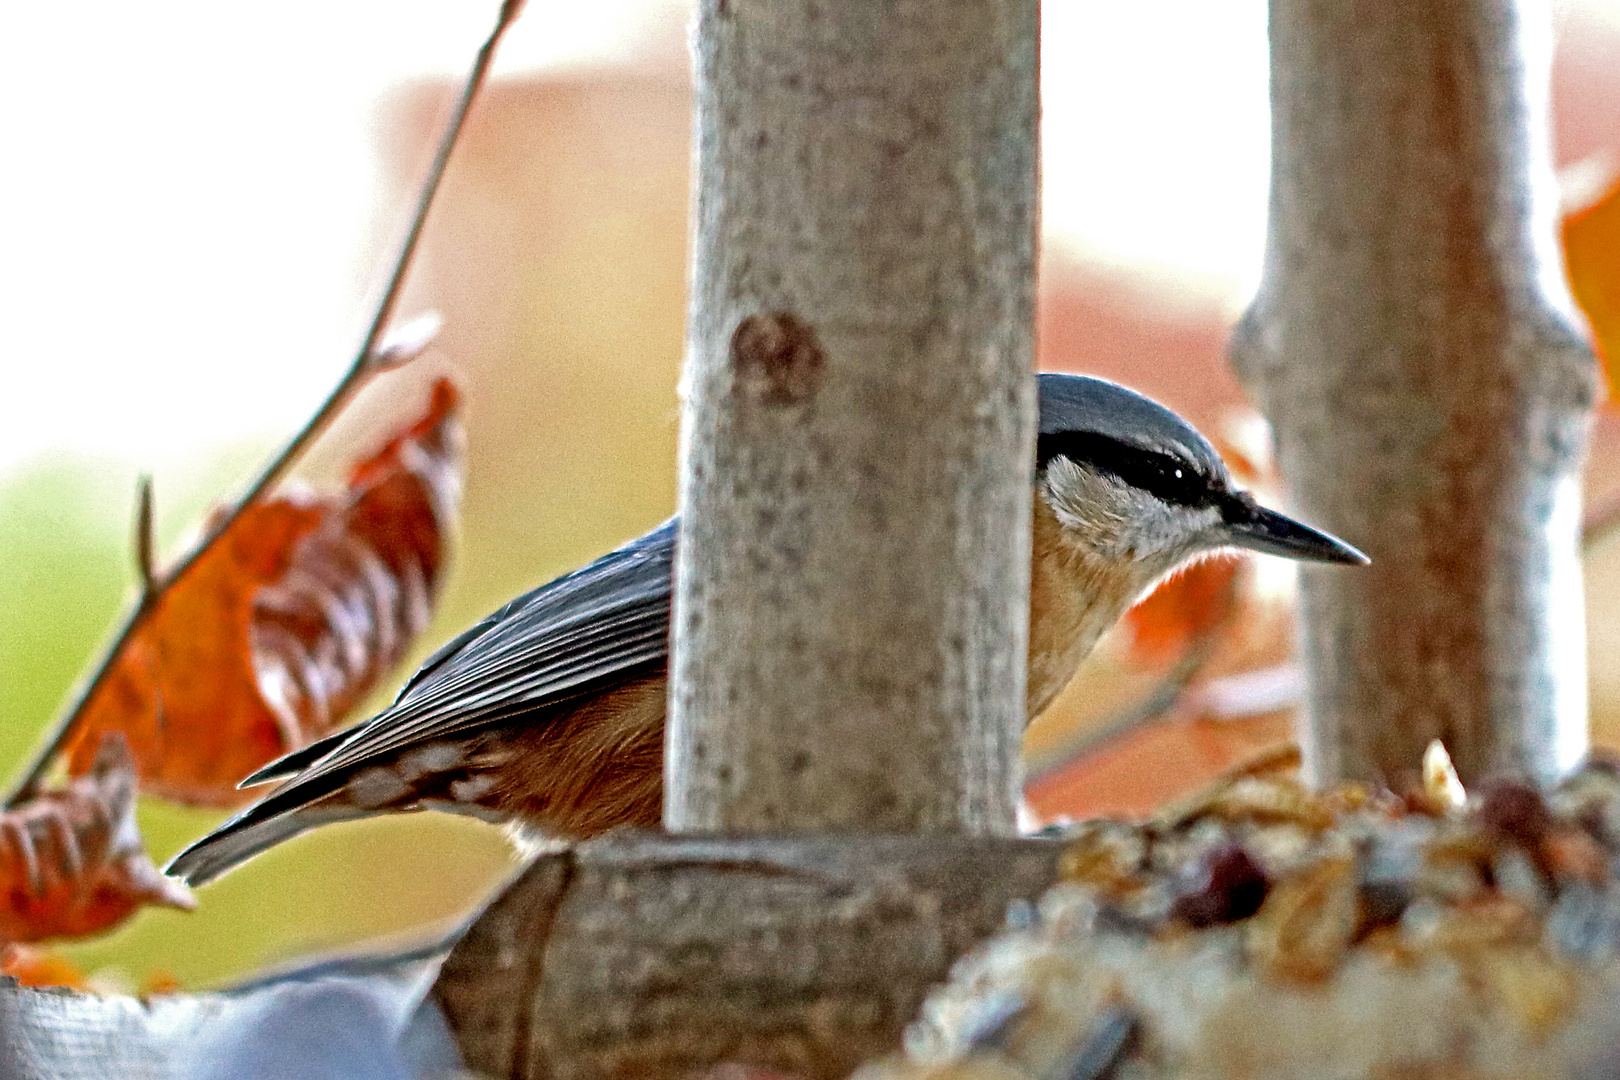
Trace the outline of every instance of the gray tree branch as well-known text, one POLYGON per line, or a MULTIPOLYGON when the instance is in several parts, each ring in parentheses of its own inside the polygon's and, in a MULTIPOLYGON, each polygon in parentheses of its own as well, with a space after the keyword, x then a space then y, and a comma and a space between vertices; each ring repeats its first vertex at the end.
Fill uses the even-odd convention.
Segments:
POLYGON ((1037 6, 1033 1, 875 4, 859 0, 702 0, 697 24, 695 248, 685 392, 684 452, 665 821, 672 830, 873 829, 1013 833, 1024 697, 1034 392, 1032 377, 1036 184, 1037 6))
POLYGON ((1587 748, 1583 622, 1578 554, 1579 484, 1596 384, 1594 360, 1572 323, 1552 230, 1555 201, 1547 149, 1548 13, 1530 0, 1272 0, 1273 173, 1267 259, 1261 289, 1233 339, 1233 362, 1274 426, 1289 495, 1301 513, 1368 551, 1374 564, 1361 572, 1303 571, 1301 618, 1310 718, 1302 739, 1307 772, 1319 782, 1346 777, 1401 785, 1411 779, 1427 742, 1444 739, 1465 780, 1499 769, 1550 780, 1568 769, 1587 748))
POLYGON ((1002 925, 1010 901, 1035 898, 1055 880, 1060 845, 1044 841, 942 836, 667 837, 634 834, 610 837, 537 861, 486 911, 446 960, 434 993, 459 1041, 468 1067, 490 1075, 525 1080, 677 1080, 725 1061, 770 1068, 807 1080, 838 1080, 869 1057, 893 1051, 929 988, 944 979, 953 960, 1002 925))

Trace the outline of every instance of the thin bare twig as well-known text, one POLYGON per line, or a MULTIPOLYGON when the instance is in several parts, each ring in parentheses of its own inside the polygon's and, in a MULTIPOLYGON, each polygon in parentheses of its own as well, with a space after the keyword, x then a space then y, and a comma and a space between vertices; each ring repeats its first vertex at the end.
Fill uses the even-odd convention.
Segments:
POLYGON ((143 607, 150 604, 156 593, 157 576, 155 568, 154 511, 153 481, 150 474, 143 473, 138 480, 135 519, 133 529, 136 568, 141 595, 138 602, 143 607))
POLYGON ((499 41, 523 7, 521 0, 505 0, 493 28, 475 58, 453 112, 443 132, 387 284, 356 355, 343 377, 306 423, 274 457, 232 507, 169 572, 150 581, 88 678, 82 683, 5 804, 8 809, 34 795, 94 694, 114 667, 118 656, 156 608, 161 597, 187 574, 222 535, 279 481, 370 376, 390 365, 376 363, 378 344, 392 315, 451 154, 472 103, 487 74, 499 41))

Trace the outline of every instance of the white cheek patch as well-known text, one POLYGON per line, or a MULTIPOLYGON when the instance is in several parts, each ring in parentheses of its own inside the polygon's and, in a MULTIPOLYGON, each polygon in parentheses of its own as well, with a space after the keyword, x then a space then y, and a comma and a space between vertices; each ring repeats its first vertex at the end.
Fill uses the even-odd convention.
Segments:
POLYGON ((1184 507, 1167 503, 1110 475, 1060 456, 1050 460, 1046 472, 1047 499, 1062 526, 1106 558, 1176 562, 1215 545, 1214 537, 1222 518, 1217 507, 1184 507))
POLYGON ((1124 485, 1094 470, 1077 465, 1067 457, 1052 458, 1044 472, 1049 504, 1063 527, 1093 540, 1095 547, 1104 548, 1112 545, 1125 524, 1129 505, 1123 500, 1124 485))

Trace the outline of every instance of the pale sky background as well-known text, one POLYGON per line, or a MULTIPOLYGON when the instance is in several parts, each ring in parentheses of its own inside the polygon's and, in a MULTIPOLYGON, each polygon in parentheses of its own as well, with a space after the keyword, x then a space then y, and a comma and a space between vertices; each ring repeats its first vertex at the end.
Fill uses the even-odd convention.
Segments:
MULTIPOLYGON (((366 261, 391 243, 400 223, 376 221, 372 122, 378 97, 406 78, 463 72, 496 9, 493 0, 295 0, 269 5, 170 0, 140 5, 84 0, 74 4, 9 4, 0 9, 0 89, 6 146, 0 196, 0 473, 36 455, 70 449, 156 467, 245 437, 292 429, 348 363, 379 268, 366 261)), ((1259 275, 1267 168, 1265 0, 1047 0, 1045 9, 1044 146, 1047 242, 1128 264, 1188 272, 1239 301, 1259 275)), ((496 74, 622 60, 680 33, 685 8, 668 0, 532 1, 505 45, 496 74)), ((1586 0, 1619 13, 1620 0, 1586 0)))

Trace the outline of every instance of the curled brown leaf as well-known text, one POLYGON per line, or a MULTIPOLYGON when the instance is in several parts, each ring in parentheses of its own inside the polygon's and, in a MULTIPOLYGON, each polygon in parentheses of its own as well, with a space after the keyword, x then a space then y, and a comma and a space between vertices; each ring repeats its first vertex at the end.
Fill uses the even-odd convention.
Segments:
POLYGON ((103 734, 90 771, 56 790, 48 790, 0 816, 0 943, 32 942, 50 938, 83 936, 108 930, 146 904, 191 909, 195 902, 186 887, 160 874, 146 855, 135 819, 135 770, 125 738, 117 731, 103 734))
POLYGON ((144 791, 196 805, 232 806, 249 797, 235 788, 242 776, 334 727, 404 653, 426 622, 446 561, 447 537, 459 502, 460 438, 455 387, 441 379, 426 412, 353 469, 347 490, 332 499, 281 497, 250 506, 181 579, 160 593, 144 623, 125 645, 81 713, 67 743, 68 771, 77 776, 89 770, 103 731, 126 734, 144 791))
POLYGON ((447 556, 446 534, 460 500, 460 431, 453 419, 457 395, 447 381, 439 383, 426 416, 352 471, 347 499, 300 541, 281 579, 259 591, 252 604, 250 638, 254 668, 262 697, 286 729, 306 740, 331 730, 401 657, 428 622, 447 556))

